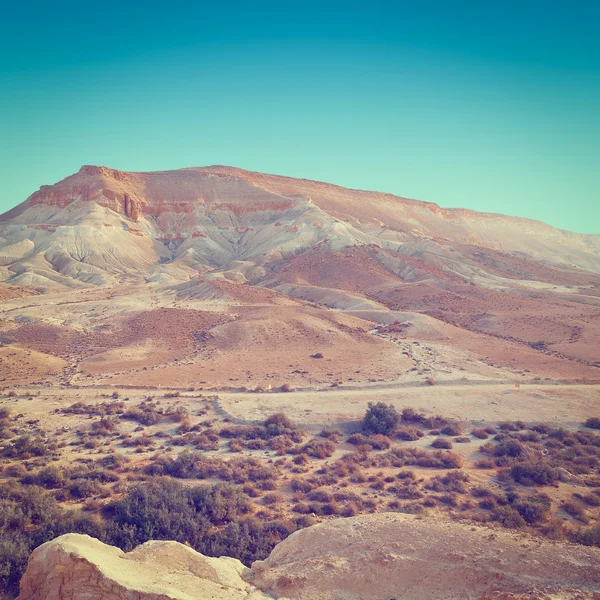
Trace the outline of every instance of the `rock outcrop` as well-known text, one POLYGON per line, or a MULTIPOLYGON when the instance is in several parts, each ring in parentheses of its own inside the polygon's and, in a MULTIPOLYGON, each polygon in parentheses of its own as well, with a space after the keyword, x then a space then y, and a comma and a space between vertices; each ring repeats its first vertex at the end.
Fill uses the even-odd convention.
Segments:
POLYGON ((39 547, 32 555, 21 585, 19 600, 218 600, 284 598, 294 600, 446 600, 458 598, 478 599, 577 600, 600 598, 600 549, 550 542, 505 531, 391 513, 331 520, 297 532, 276 547, 266 561, 256 561, 250 570, 231 558, 207 558, 185 546, 172 542, 148 542, 128 554, 83 535, 68 534, 39 547))
POLYGON ((266 600, 270 597, 252 587, 244 580, 243 575, 247 570, 239 560, 228 558, 209 558, 182 544, 166 541, 150 541, 127 553, 103 543, 86 535, 66 534, 37 548, 31 556, 27 570, 22 580, 19 600, 194 600, 198 599, 225 600, 266 600))
POLYGON ((600 598, 600 550, 544 541, 500 530, 496 531, 442 520, 424 519, 398 513, 382 513, 346 519, 338 519, 296 532, 274 549, 266 561, 253 563, 252 583, 279 598, 285 596, 298 600, 364 600, 368 599, 431 600, 435 599, 517 597, 521 594, 531 594, 530 599, 558 598, 563 599, 600 598))

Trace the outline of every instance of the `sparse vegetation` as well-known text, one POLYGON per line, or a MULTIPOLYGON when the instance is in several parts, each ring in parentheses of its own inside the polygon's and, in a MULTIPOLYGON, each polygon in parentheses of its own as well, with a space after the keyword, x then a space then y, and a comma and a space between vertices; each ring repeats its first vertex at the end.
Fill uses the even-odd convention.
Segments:
MULTIPOLYGON (((452 514, 454 518, 538 531, 544 536, 596 544, 600 502, 600 440, 591 417, 580 430, 513 421, 473 428, 469 436, 461 434, 461 423, 442 416, 430 416, 409 407, 400 412, 385 403, 369 404, 360 432, 346 435, 339 430, 326 428, 313 437, 281 412, 270 415, 262 424, 242 425, 214 417, 207 403, 192 409, 183 396, 170 396, 171 403, 149 397, 135 402, 105 395, 103 402, 77 402, 53 412, 81 422, 68 436, 45 434, 37 420, 23 420, 6 410, 0 410, 0 431, 6 431, 1 456, 7 463, 2 472, 13 493, 31 490, 43 497, 62 515, 70 513, 65 507, 71 502, 82 508, 76 517, 65 519, 75 530, 90 531, 102 538, 129 548, 148 536, 168 535, 175 540, 191 527, 210 532, 197 547, 216 552, 230 542, 224 531, 232 533, 234 551, 247 559, 262 543, 249 546, 248 535, 259 535, 270 522, 279 522, 284 533, 325 518, 388 510, 419 514, 426 510, 452 514), (134 492, 149 501, 148 516, 160 506, 172 507, 169 490, 159 491, 160 482, 187 479, 185 490, 195 489, 196 481, 220 481, 221 488, 235 488, 246 504, 228 521, 206 521, 184 509, 183 520, 170 517, 160 525, 135 526, 118 516, 127 512, 132 490, 152 487, 153 492, 134 492), (577 486, 568 500, 556 496, 552 488, 560 479, 577 486), (75 450, 76 461, 64 468, 56 462, 66 443, 75 450), (473 442, 475 438, 484 442, 462 450, 468 458, 465 469, 460 455, 451 451, 454 444, 473 442), (469 475, 472 467, 480 469, 474 482, 469 475), (116 534, 116 521, 123 530, 116 534)), ((8 561, 1 548, 11 549, 11 560, 19 558, 19 549, 2 534, 2 512, 6 497, 0 492, 0 578, 14 567, 1 568, 8 561)), ((28 532, 22 554, 27 558, 32 542, 28 532)))
POLYGON ((584 426, 589 428, 596 429, 600 429, 600 417, 590 417, 584 422, 584 426))

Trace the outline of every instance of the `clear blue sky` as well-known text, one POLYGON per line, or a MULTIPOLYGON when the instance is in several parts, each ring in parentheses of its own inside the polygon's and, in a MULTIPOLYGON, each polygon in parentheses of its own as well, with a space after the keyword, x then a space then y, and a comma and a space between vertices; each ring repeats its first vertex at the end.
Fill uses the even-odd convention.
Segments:
POLYGON ((90 163, 128 170, 153 170, 219 164, 337 183, 344 186, 384 191, 453 206, 538 218, 559 227, 580 232, 600 233, 600 2, 551 0, 364 2, 153 2, 57 2, 17 2, 4 5, 0 18, 0 211, 15 206, 41 185, 55 182, 90 163))

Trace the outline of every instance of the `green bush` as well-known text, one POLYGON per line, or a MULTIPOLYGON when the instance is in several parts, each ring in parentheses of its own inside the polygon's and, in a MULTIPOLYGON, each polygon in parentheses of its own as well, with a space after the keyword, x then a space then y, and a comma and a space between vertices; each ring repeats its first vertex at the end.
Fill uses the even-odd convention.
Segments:
POLYGON ((530 525, 536 524, 542 522, 546 519, 547 512, 547 508, 543 503, 527 499, 523 499, 513 503, 511 506, 517 511, 526 522, 530 525))
POLYGON ((227 555, 241 560, 248 565, 255 560, 266 558, 273 546, 294 531, 296 527, 292 522, 273 521, 265 523, 247 517, 249 506, 249 499, 238 487, 226 485, 186 487, 175 481, 161 479, 134 486, 123 499, 113 502, 106 507, 105 513, 111 520, 107 536, 111 543, 117 545, 126 551, 150 539, 168 539, 190 544, 198 551, 210 556, 227 555))
POLYGON ((540 485, 550 485, 558 479, 558 474, 556 470, 547 463, 541 461, 539 462, 524 462, 513 466, 510 470, 511 477, 518 483, 525 486, 540 485))
POLYGON ((501 523, 504 527, 511 528, 520 528, 526 526, 526 521, 516 509, 510 506, 497 506, 492 512, 492 519, 501 523))
POLYGON ((389 435, 394 431, 400 420, 400 415, 392 404, 388 405, 382 402, 376 404, 369 402, 367 411, 363 420, 362 427, 363 431, 368 434, 380 434, 389 435))

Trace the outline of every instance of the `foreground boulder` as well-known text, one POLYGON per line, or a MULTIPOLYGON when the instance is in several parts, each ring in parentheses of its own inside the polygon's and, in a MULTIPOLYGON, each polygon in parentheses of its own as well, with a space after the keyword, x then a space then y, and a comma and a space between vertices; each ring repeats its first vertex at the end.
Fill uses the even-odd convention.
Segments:
POLYGON ((575 600, 600 599, 600 549, 552 542, 510 532, 394 513, 385 513, 330 521, 296 532, 276 547, 266 561, 256 561, 250 570, 233 558, 208 558, 181 544, 173 542, 147 542, 128 554, 84 535, 67 534, 43 545, 33 552, 21 584, 20 600, 223 600, 264 600, 268 598, 299 600, 444 600, 463 598, 478 600, 575 600))
POLYGON ((270 597, 252 588, 242 577, 246 569, 239 560, 228 558, 209 558, 180 543, 167 541, 150 541, 127 553, 85 535, 75 534, 66 534, 40 546, 32 554, 25 574, 21 582, 21 592, 17 600, 195 600, 199 599, 222 600, 266 600, 270 597))
POLYGON ((571 599, 600 598, 600 549, 551 542, 502 530, 495 530, 435 519, 422 519, 398 513, 382 513, 346 519, 339 519, 298 531, 274 548, 268 559, 253 563, 252 583, 278 597, 285 596, 299 600, 387 600, 480 599, 484 598, 571 599))

